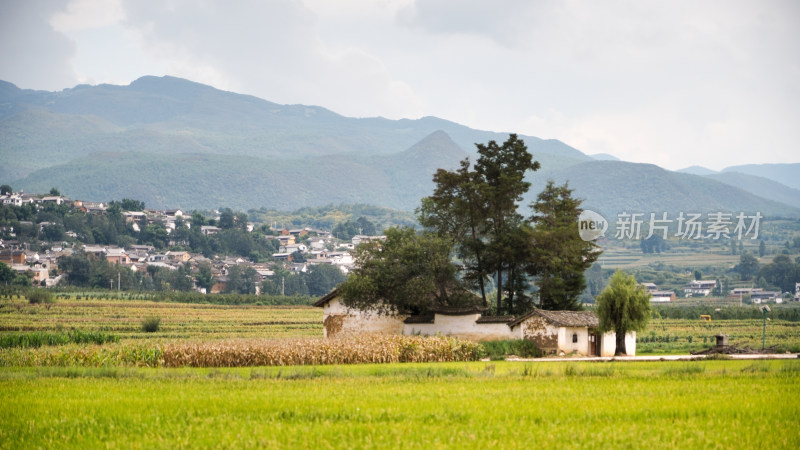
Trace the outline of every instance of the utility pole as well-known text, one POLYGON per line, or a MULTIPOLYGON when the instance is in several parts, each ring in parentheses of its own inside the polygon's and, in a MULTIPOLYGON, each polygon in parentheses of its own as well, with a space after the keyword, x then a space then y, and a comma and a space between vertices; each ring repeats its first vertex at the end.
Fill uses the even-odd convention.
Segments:
POLYGON ((767 313, 771 311, 770 310, 769 306, 764 305, 766 306, 764 306, 760 308, 762 312, 763 316, 763 322, 762 341, 762 352, 765 348, 765 335, 766 331, 767 313))

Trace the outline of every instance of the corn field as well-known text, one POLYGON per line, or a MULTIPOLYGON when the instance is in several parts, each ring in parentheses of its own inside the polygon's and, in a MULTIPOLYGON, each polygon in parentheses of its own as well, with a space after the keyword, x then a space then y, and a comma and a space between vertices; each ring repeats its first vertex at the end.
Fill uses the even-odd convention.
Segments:
POLYGON ((395 336, 360 336, 349 338, 323 340, 309 339, 271 340, 267 339, 237 339, 214 341, 182 341, 146 344, 142 343, 98 346, 66 346, 51 348, 27 349, 9 349, 0 351, 0 366, 83 366, 94 367, 117 366, 172 367, 235 367, 380 363, 473 361, 480 358, 483 350, 479 344, 447 337, 395 336))
POLYGON ((295 340, 233 340, 213 342, 182 342, 165 345, 163 357, 165 367, 229 367, 345 364, 411 362, 444 362, 477 360, 481 349, 478 344, 447 337, 383 336, 376 335, 324 340, 299 339, 295 340))

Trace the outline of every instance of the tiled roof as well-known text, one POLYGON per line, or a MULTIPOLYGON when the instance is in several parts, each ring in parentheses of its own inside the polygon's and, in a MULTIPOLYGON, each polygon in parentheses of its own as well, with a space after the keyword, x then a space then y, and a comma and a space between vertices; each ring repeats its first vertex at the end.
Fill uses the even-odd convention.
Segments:
POLYGON ((487 308, 479 306, 471 305, 466 306, 436 306, 429 309, 436 314, 449 315, 467 315, 480 313, 484 312, 487 308))
POLYGON ((335 298, 339 295, 339 293, 338 289, 335 289, 330 292, 312 304, 312 306, 317 307, 323 307, 326 303, 335 298))
POLYGON ((570 327, 588 327, 593 328, 599 326, 599 320, 596 314, 590 311, 552 311, 536 309, 524 316, 508 324, 512 327, 535 315, 542 317, 549 322, 557 326, 570 327))
POLYGON ((515 320, 514 316, 481 316, 475 323, 510 323, 515 320))

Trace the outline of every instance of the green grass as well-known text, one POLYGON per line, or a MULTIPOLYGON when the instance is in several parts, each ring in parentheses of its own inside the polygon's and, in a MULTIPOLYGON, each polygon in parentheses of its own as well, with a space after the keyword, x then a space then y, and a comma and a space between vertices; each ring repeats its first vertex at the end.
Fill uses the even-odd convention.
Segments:
POLYGON ((42 332, 4 333, 0 335, 0 349, 11 348, 37 348, 43 346, 50 346, 63 345, 72 343, 81 344, 101 344, 113 342, 119 342, 119 337, 108 333, 76 330, 68 332, 42 332))
POLYGON ((98 447, 351 448, 524 448, 611 448, 798 448, 800 439, 795 426, 800 407, 800 361, 719 361, 632 363, 519 363, 501 362, 222 369, 131 369, 23 368, 0 370, 0 448, 98 447))

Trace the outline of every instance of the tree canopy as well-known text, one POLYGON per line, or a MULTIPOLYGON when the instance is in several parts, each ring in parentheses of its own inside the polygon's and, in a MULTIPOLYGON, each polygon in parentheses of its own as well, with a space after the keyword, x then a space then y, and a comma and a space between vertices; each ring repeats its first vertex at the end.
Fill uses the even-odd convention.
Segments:
POLYGON ((464 305, 475 303, 479 299, 462 287, 456 276, 457 268, 450 258, 451 242, 431 233, 418 233, 411 227, 385 229, 386 239, 372 241, 359 245, 355 251, 356 268, 344 283, 339 286, 345 305, 361 309, 374 309, 388 313, 422 314, 438 306, 464 305))
POLYGON ((534 306, 530 286, 532 277, 536 278, 540 295, 540 307, 550 309, 580 309, 578 298, 585 287, 583 272, 597 259, 599 252, 595 244, 580 239, 576 223, 580 212, 580 200, 574 199, 568 185, 556 186, 551 181, 533 205, 534 215, 526 219, 518 211, 520 202, 530 186, 526 176, 540 168, 521 139, 512 133, 502 145, 492 141, 485 145, 476 143, 479 156, 473 167, 466 158, 454 172, 440 169, 434 174, 435 189, 432 195, 423 199, 417 213, 420 224, 428 230, 451 242, 461 268, 460 277, 468 287, 480 292, 484 305, 488 306, 488 282, 494 287, 496 314, 524 314, 534 306))
POLYGON ((603 332, 614 331, 616 335, 616 346, 615 355, 626 355, 625 335, 632 331, 644 331, 650 318, 650 295, 645 288, 637 284, 635 277, 619 270, 612 276, 608 285, 596 299, 596 310, 599 320, 598 331, 603 332))
POLYGON ((524 219, 518 212, 518 204, 531 185, 525 179, 527 173, 538 170, 540 166, 533 158, 522 140, 512 133, 502 145, 492 140, 485 144, 477 144, 478 159, 471 169, 469 159, 462 160, 459 170, 453 171, 439 169, 434 175, 433 181, 436 185, 433 195, 423 199, 418 215, 420 223, 429 230, 451 240, 456 247, 456 253, 465 266, 463 278, 471 287, 479 289, 484 305, 488 305, 486 281, 494 281, 496 298, 495 311, 499 314, 519 310, 514 306, 515 295, 522 295, 525 290, 524 265, 527 256, 520 243, 525 242, 524 219))

